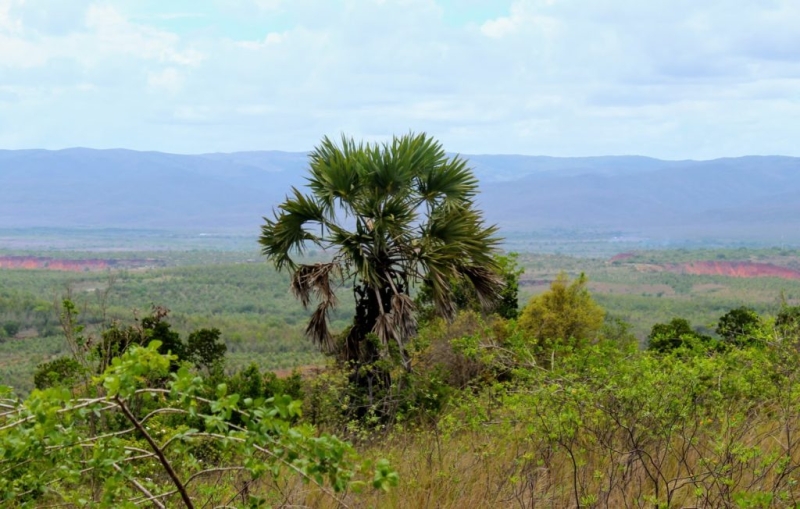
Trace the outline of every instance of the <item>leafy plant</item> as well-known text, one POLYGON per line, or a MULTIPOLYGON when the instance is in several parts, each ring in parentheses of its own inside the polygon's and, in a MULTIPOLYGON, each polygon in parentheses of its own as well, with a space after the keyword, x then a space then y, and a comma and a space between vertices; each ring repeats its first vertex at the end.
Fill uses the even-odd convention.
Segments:
POLYGON ((762 324, 761 317, 751 308, 742 306, 731 310, 722 316, 719 320, 715 331, 723 340, 729 344, 737 346, 742 346, 757 343, 761 334, 762 324))
POLYGON ((588 280, 583 273, 571 283, 566 273, 561 272, 551 284, 549 290, 531 299, 522 312, 519 321, 520 327, 528 333, 531 339, 541 345, 566 344, 580 345, 595 339, 604 322, 605 310, 596 303, 586 287, 588 280))
MULTIPOLYGON (((5 400, 0 418, 0 470, 0 499, 26 508, 46 503, 60 503, 106 507, 132 506, 146 502, 162 509, 180 501, 187 508, 211 504, 250 508, 250 496, 235 504, 241 493, 202 490, 202 483, 232 474, 246 475, 248 486, 264 477, 279 478, 285 470, 300 476, 334 499, 349 486, 367 483, 354 477, 367 466, 359 466, 350 445, 326 434, 318 436, 309 425, 291 426, 290 420, 299 415, 301 404, 287 396, 252 399, 229 393, 225 384, 218 385, 213 398, 204 398, 203 380, 184 366, 172 373, 164 388, 150 386, 147 381, 167 376, 176 357, 159 353, 162 344, 155 340, 147 346, 132 345, 95 379, 101 396, 74 398, 66 389, 57 387, 34 391, 26 401, 5 400), (204 465, 197 445, 211 441, 225 453, 218 464, 204 465), (177 415, 200 420, 203 429, 165 426, 165 417, 177 415), (121 417, 128 426, 118 430, 104 425, 113 416, 121 417), (142 415, 137 410, 137 401, 148 400, 152 408, 142 415), (230 419, 233 414, 239 415, 242 425, 232 425, 230 419)), ((377 463, 370 485, 383 490, 398 481, 396 475, 386 463, 377 463)))
POLYGON ((682 318, 674 318, 669 323, 663 324, 661 323, 653 325, 650 335, 648 337, 648 349, 663 353, 679 350, 683 350, 697 352, 702 352, 714 346, 714 340, 710 336, 699 333, 693 329, 690 323, 686 320, 682 318))

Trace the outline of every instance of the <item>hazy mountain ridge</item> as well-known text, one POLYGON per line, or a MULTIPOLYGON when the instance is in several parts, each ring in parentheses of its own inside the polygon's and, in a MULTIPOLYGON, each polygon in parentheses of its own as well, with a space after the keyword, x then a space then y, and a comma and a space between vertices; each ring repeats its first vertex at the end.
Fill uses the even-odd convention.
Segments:
MULTIPOLYGON (((568 158, 508 155, 466 155, 480 180, 482 192, 479 199, 488 220, 508 230, 529 231, 546 228, 611 229, 654 235, 781 237, 800 236, 800 158, 777 156, 753 156, 702 161, 666 161, 638 156, 615 156, 568 158)), ((76 148, 56 151, 36 150, 0 151, 0 228, 67 227, 160 228, 178 230, 255 232, 263 216, 282 200, 292 185, 303 186, 307 154, 275 151, 186 155, 116 149, 102 150, 76 148)))

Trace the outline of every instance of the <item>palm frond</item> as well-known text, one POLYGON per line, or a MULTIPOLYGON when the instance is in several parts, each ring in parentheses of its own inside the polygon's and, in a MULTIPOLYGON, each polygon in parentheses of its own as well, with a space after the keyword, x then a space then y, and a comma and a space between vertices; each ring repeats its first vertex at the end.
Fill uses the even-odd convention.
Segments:
POLYGON ((372 330, 372 332, 376 334, 380 340, 383 347, 386 348, 389 341, 395 339, 397 336, 394 326, 394 320, 390 313, 383 313, 378 316, 372 330))
POLYGON ((468 165, 466 161, 456 156, 440 166, 428 167, 421 174, 419 180, 419 193, 423 200, 432 203, 439 200, 446 206, 462 204, 471 201, 477 193, 478 182, 468 165))
POLYGON ((292 276, 290 288, 295 297, 299 299, 305 308, 310 302, 312 295, 316 297, 321 303, 325 303, 329 307, 335 307, 337 300, 331 281, 335 276, 341 278, 341 266, 335 262, 328 263, 318 263, 311 265, 299 265, 292 276))
POLYGON ((481 265, 493 264, 492 253, 498 245, 500 240, 496 234, 498 230, 496 226, 484 226, 481 215, 471 207, 461 206, 456 206, 448 208, 441 208, 431 215, 429 223, 421 227, 421 240, 425 245, 437 247, 440 256, 449 258, 454 266, 466 264, 481 265))
POLYGON ((408 294, 397 293, 392 296, 391 305, 391 309, 392 327, 398 334, 403 343, 413 336, 416 332, 417 322, 414 314, 415 308, 413 300, 408 294))
POLYGON ((334 214, 337 206, 342 207, 343 212, 349 212, 350 205, 360 193, 362 168, 363 164, 363 145, 355 143, 353 139, 342 136, 341 145, 337 145, 326 136, 322 142, 309 156, 310 175, 307 179, 308 185, 312 192, 322 203, 326 214, 331 218, 334 214))
POLYGON ((323 301, 312 314, 306 329, 305 333, 324 353, 333 353, 335 350, 335 342, 329 329, 328 320, 328 314, 329 306, 323 301))
POLYGON ((325 352, 331 353, 334 348, 334 341, 329 329, 328 320, 329 311, 337 305, 337 300, 331 280, 341 276, 341 266, 335 262, 329 263, 319 263, 311 265, 299 265, 293 275, 290 287, 293 294, 300 300, 304 307, 308 306, 313 296, 320 302, 311 317, 305 332, 307 336, 325 352))
POLYGON ((259 242, 262 246, 262 254, 274 262, 279 269, 286 265, 294 267, 294 263, 290 256, 292 252, 302 253, 307 241, 321 246, 322 239, 308 229, 309 225, 314 223, 324 225, 324 215, 322 207, 314 198, 303 195, 296 188, 292 188, 294 196, 285 200, 279 207, 280 212, 276 212, 273 219, 264 218, 265 224, 261 227, 262 232, 259 238, 259 242))
POLYGON ((420 261, 425 275, 425 279, 430 288, 435 311, 438 315, 448 319, 453 318, 456 310, 453 298, 453 291, 450 282, 450 278, 456 274, 451 265, 447 262, 441 262, 435 251, 426 251, 421 254, 420 261))
POLYGON ((466 278, 472 285, 483 308, 489 310, 495 305, 500 296, 504 283, 501 277, 495 272, 484 266, 474 265, 461 267, 457 270, 462 277, 466 278))

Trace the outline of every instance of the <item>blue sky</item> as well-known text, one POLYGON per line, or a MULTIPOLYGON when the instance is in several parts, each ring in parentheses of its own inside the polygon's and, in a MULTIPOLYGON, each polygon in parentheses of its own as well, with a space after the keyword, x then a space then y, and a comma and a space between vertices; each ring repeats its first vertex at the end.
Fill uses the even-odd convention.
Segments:
POLYGON ((116 147, 186 153, 247 150, 308 150, 324 135, 347 134, 370 140, 385 140, 394 133, 425 130, 440 139, 448 150, 466 153, 509 153, 566 156, 637 154, 672 159, 702 159, 749 154, 800 155, 800 0, 794 0, 229 0, 0 0, 0 148, 116 147))

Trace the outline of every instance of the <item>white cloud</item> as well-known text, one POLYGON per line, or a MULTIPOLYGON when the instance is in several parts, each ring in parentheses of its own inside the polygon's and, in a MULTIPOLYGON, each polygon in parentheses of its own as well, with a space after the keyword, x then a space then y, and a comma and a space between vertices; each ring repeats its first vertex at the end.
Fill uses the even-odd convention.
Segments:
POLYGON ((517 31, 519 24, 519 22, 510 16, 486 21, 481 27, 481 33, 490 37, 499 38, 517 31))
POLYGON ((529 35, 533 33, 539 33, 548 37, 554 37, 557 32, 559 23, 555 18, 548 15, 547 10, 556 3, 554 1, 536 2, 528 2, 520 1, 512 3, 509 15, 487 20, 480 27, 481 32, 488 37, 500 38, 521 32, 525 32, 529 35))
MULTIPOLYGON (((126 57, 184 66, 197 66, 206 57, 194 48, 181 48, 181 42, 176 35, 151 27, 129 22, 119 11, 108 5, 91 5, 86 9, 82 30, 56 35, 41 33, 23 26, 21 18, 15 20, 8 17, 10 3, 4 6, 0 5, 0 26, 10 26, 14 29, 6 29, 6 34, 0 33, 0 64, 9 67, 26 68, 42 66, 53 60, 66 59, 78 61, 83 65, 101 65, 104 61, 126 57)), ((17 8, 27 4, 19 2, 17 8)))
POLYGON ((184 82, 184 78, 178 70, 172 67, 170 67, 161 71, 153 72, 149 72, 147 78, 148 87, 153 91, 159 92, 164 91, 174 95, 181 91, 184 82))
POLYGON ((21 20, 13 18, 11 14, 11 9, 17 2, 17 0, 0 0, 0 32, 13 33, 21 31, 22 26, 21 24, 21 20))
POLYGON ((16 37, 0 34, 0 66, 23 68, 28 68, 43 65, 47 59, 46 51, 42 48, 23 39, 16 37))
POLYGON ((278 9, 282 7, 283 0, 253 0, 257 7, 263 10, 269 11, 273 11, 278 9))
POLYGON ((99 46, 94 52, 104 55, 130 55, 138 58, 182 65, 198 65, 205 56, 200 52, 193 49, 178 50, 179 36, 164 31, 131 23, 118 11, 112 7, 92 5, 86 13, 86 25, 91 31, 87 38, 93 43, 99 46))
POLYGON ((262 41, 237 41, 236 44, 243 48, 250 50, 256 50, 271 46, 277 45, 281 43, 290 35, 289 32, 279 33, 270 31, 262 41))
POLYGON ((113 0, 76 9, 61 26, 47 8, 34 16, 16 0, 0 0, 0 83, 31 92, 22 103, 4 102, 3 117, 23 122, 46 111, 51 123, 67 126, 79 104, 84 129, 23 130, 27 146, 87 145, 81 137, 94 128, 99 145, 194 152, 267 148, 306 150, 324 134, 347 132, 374 140, 411 129, 431 131, 453 151, 544 153, 559 155, 634 153, 667 157, 732 156, 734 151, 800 153, 786 133, 799 134, 800 79, 800 2, 729 0, 577 1, 505 0, 505 14, 460 26, 447 19, 448 10, 434 0, 349 0, 342 2, 254 0, 208 3, 218 9, 192 13, 193 19, 170 15, 171 11, 130 13, 137 0, 113 0), (94 87, 90 93, 78 91, 81 84, 94 87))

